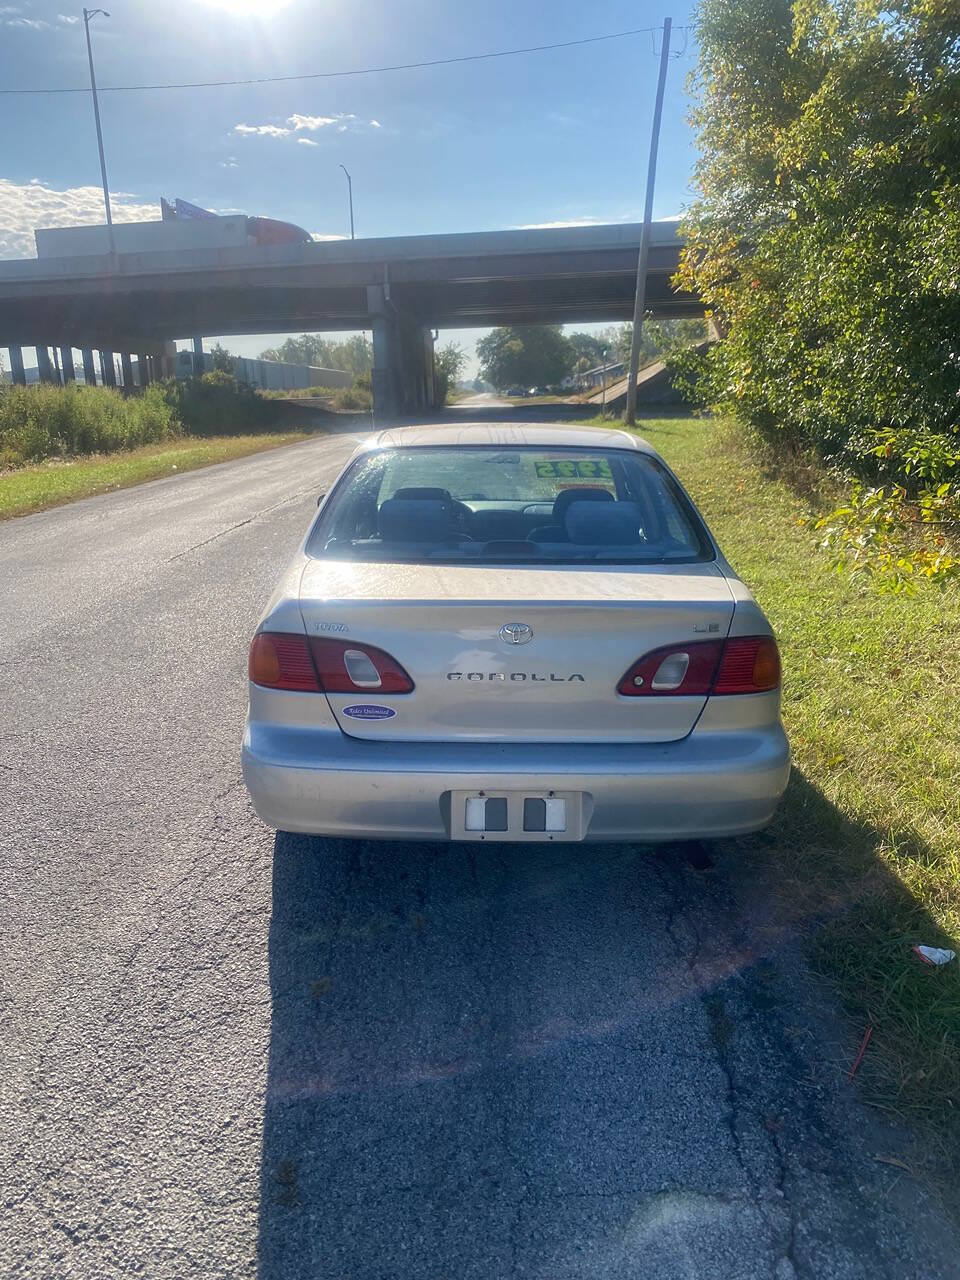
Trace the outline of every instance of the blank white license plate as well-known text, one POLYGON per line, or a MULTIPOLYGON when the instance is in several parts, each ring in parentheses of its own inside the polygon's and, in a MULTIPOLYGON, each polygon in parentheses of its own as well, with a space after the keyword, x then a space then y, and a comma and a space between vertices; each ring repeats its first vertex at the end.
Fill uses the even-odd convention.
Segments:
POLYGON ((574 841, 583 839, 583 798, 580 792, 508 792, 491 790, 478 792, 451 792, 451 838, 458 840, 544 841, 549 840, 574 841))

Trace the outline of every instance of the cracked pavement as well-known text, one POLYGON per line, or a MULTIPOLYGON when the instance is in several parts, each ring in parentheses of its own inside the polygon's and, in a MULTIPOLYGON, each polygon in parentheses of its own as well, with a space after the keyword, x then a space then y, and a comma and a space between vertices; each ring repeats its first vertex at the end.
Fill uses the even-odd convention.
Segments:
POLYGON ((0 525, 4 604, 0 643, 0 886, 3 910, 0 1066, 4 1230, 0 1237, 0 1274, 24 1280, 126 1276, 338 1280, 473 1278, 883 1278, 960 1276, 960 1238, 930 1192, 875 1155, 897 1155, 908 1139, 860 1104, 842 1076, 857 1041, 803 965, 802 939, 767 928, 761 887, 746 883, 734 842, 712 848, 713 868, 697 871, 677 848, 378 844, 275 837, 254 818, 238 774, 246 643, 264 601, 351 442, 341 436, 311 442, 0 525))

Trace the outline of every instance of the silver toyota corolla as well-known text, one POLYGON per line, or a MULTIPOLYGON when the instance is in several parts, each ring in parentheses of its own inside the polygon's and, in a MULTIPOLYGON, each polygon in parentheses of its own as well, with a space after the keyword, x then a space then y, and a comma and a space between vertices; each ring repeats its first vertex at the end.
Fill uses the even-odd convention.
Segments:
POLYGON ((509 841, 644 841, 721 837, 753 831, 768 823, 786 785, 790 755, 780 720, 780 662, 765 616, 721 554, 686 493, 657 453, 641 439, 620 431, 547 424, 392 429, 373 437, 354 454, 324 502, 260 622, 249 653, 249 710, 243 745, 243 773, 258 816, 277 829, 334 836, 509 841))

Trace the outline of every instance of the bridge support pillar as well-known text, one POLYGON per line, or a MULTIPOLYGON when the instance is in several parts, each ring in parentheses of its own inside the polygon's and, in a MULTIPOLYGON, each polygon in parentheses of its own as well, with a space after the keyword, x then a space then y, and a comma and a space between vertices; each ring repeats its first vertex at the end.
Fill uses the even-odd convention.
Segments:
POLYGON ((201 335, 193 338, 193 370, 194 376, 198 377, 202 376, 205 370, 205 365, 203 345, 203 339, 201 335))
POLYGON ((97 385, 96 373, 93 353, 92 349, 81 349, 81 357, 85 383, 91 386, 97 385))
POLYGON ((21 345, 12 345, 9 347, 10 365, 10 374, 13 384, 22 386, 26 384, 26 380, 22 349, 21 345))
POLYGON ((117 387, 116 376, 113 354, 113 351, 100 351, 99 355, 101 367, 101 374, 103 385, 110 387, 117 387))
POLYGON ((75 381, 76 379, 72 348, 68 346, 60 346, 60 359, 64 384, 75 381))
POLYGON ((36 349, 39 380, 42 383, 54 383, 56 380, 50 357, 49 348, 45 346, 37 346, 36 349))
POLYGON ((122 381, 125 388, 133 387, 135 384, 131 355, 129 352, 120 352, 122 381))
POLYGON ((399 412, 397 391, 392 363, 392 345, 390 339, 390 329, 389 318, 384 315, 374 315, 372 323, 374 363, 372 373, 372 390, 374 414, 380 418, 392 418, 399 412))
POLYGON ((374 364, 372 379, 375 415, 382 418, 412 415, 430 411, 435 405, 434 358, 432 331, 420 323, 417 318, 399 310, 390 302, 383 287, 371 285, 368 289, 368 310, 371 314, 373 334, 374 364))
POLYGON ((149 361, 148 357, 144 352, 137 355, 137 366, 138 382, 141 387, 148 386, 151 380, 149 361))
POLYGON ((158 377, 165 379, 171 379, 175 376, 176 354, 176 343, 172 341, 164 341, 161 355, 157 357, 158 377))

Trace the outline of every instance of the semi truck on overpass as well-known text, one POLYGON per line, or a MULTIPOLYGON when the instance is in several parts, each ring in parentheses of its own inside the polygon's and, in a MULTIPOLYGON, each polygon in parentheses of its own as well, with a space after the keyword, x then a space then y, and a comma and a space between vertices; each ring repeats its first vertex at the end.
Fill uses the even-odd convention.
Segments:
POLYGON ((111 235, 115 252, 134 255, 148 253, 228 249, 264 246, 313 243, 308 231, 291 223, 265 217, 239 214, 217 215, 178 199, 173 204, 161 198, 161 218, 153 221, 116 223, 111 228, 104 225, 87 225, 36 229, 35 236, 38 259, 79 257, 109 254, 111 235))

